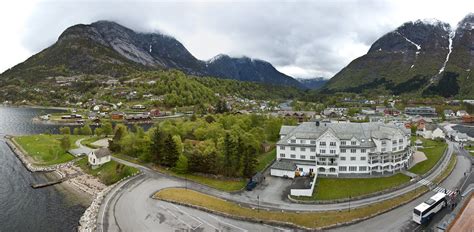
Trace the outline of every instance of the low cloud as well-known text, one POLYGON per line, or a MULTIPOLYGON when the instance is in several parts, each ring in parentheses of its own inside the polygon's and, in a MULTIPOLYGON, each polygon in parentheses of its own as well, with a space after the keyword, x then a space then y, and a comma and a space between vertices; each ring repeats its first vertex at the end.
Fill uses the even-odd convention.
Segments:
POLYGON ((327 0, 314 3, 304 1, 291 3, 282 1, 238 2, 199 1, 183 2, 143 2, 83 1, 43 2, 36 5, 26 24, 27 29, 22 40, 23 45, 32 52, 37 52, 54 43, 62 31, 72 25, 80 23, 89 23, 99 20, 112 20, 137 31, 146 32, 162 32, 175 37, 184 44, 193 55, 200 59, 206 60, 220 53, 236 56, 247 56, 269 61, 284 73, 297 77, 310 77, 321 76, 329 78, 355 58, 366 53, 370 46, 377 38, 391 30, 405 21, 414 20, 412 15, 403 15, 395 3, 376 1, 333 1, 327 0))

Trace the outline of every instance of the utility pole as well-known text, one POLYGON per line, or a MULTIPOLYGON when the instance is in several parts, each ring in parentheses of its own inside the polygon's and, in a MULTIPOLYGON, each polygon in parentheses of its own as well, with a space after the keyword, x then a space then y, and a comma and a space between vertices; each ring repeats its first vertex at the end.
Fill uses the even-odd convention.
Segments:
POLYGON ((257 213, 259 213, 259 195, 257 195, 257 213))
POLYGON ((349 211, 350 213, 350 209, 351 199, 351 195, 349 195, 349 211))

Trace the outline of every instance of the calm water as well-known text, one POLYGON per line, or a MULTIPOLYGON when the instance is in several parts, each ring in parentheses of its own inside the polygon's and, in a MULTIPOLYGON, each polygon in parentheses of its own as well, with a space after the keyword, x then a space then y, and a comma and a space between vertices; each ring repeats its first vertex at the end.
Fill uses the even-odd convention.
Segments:
POLYGON ((30 186, 31 183, 44 181, 42 174, 37 174, 28 172, 12 152, 6 144, 3 138, 5 134, 17 135, 39 133, 57 133, 59 127, 54 125, 47 125, 33 124, 31 118, 37 115, 45 113, 57 112, 57 110, 49 110, 18 108, 12 108, 0 107, 0 231, 76 231, 79 219, 85 209, 79 202, 70 198, 63 192, 59 192, 56 188, 52 187, 34 190, 30 186))

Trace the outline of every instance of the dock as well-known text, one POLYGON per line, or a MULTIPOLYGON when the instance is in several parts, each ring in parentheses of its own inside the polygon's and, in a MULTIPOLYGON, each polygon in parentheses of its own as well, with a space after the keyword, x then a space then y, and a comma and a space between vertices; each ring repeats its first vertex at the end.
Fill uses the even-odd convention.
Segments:
POLYGON ((61 183, 66 180, 63 178, 58 180, 52 181, 51 181, 44 183, 35 184, 31 184, 31 187, 34 189, 42 188, 54 185, 61 183))

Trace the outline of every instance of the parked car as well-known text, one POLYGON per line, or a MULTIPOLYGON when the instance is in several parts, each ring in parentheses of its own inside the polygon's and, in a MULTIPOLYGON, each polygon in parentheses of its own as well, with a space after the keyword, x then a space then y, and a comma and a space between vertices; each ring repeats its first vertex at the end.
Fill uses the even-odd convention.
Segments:
POLYGON ((246 186, 246 190, 248 191, 252 191, 256 186, 262 182, 265 178, 261 172, 257 172, 253 177, 249 179, 249 181, 246 186))

